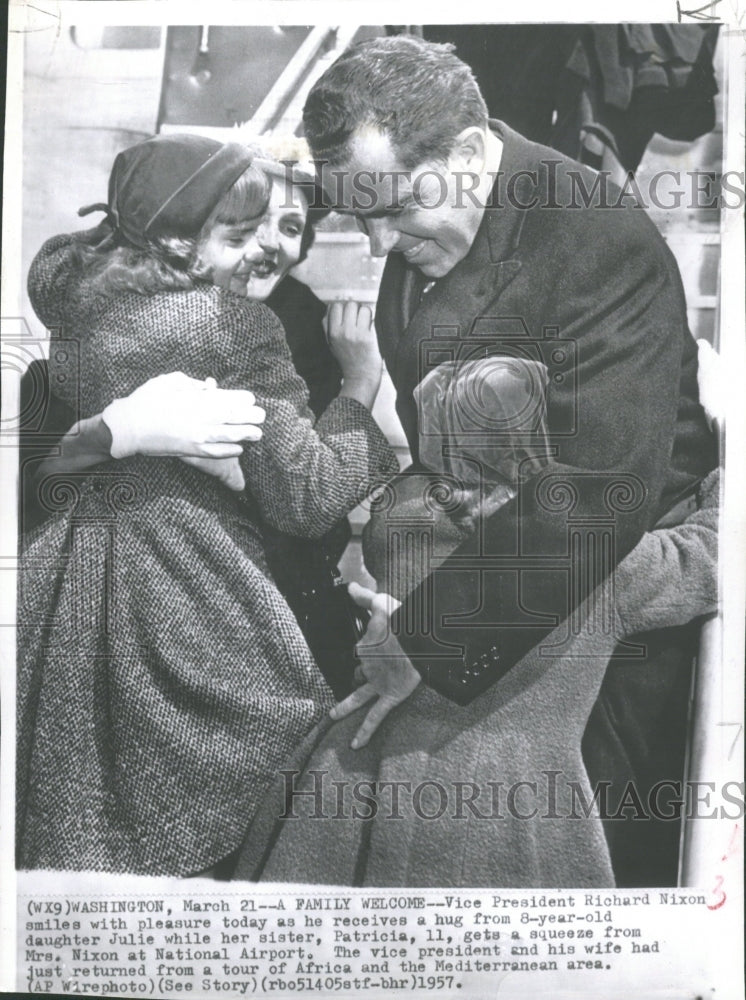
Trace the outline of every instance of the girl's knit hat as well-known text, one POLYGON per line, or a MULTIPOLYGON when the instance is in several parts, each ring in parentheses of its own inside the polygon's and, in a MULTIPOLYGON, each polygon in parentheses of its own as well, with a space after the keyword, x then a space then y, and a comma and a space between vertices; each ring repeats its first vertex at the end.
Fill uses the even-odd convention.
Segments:
POLYGON ((254 158, 252 151, 238 143, 224 144, 203 136, 191 134, 168 134, 154 137, 125 150, 116 156, 109 180, 108 205, 96 204, 80 209, 80 216, 95 210, 106 210, 110 225, 131 243, 143 248, 147 247, 149 239, 164 235, 195 238, 222 197, 251 164, 254 158))

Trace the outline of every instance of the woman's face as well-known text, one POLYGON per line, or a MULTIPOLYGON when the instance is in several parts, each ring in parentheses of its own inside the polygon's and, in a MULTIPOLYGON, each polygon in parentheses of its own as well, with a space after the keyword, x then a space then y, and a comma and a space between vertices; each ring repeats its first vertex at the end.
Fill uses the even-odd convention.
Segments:
POLYGON ((263 216, 233 224, 215 223, 199 247, 199 257, 202 264, 209 269, 211 282, 245 297, 255 268, 264 261, 266 254, 258 239, 258 232, 263 216))
POLYGON ((264 255, 264 260, 252 270, 246 288, 248 298, 264 301, 300 258, 302 238, 308 215, 308 204, 303 193, 295 187, 273 177, 268 207, 257 233, 257 239, 264 255))

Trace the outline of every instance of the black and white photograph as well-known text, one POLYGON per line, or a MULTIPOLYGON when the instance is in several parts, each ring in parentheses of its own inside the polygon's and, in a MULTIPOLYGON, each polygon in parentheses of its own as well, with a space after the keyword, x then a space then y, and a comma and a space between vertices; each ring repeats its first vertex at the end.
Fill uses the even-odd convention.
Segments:
POLYGON ((744 114, 746 14, 716 2, 688 12, 675 2, 525 12, 383 4, 39 1, 10 4, 3 212, 2 351, 2 978, 3 992, 114 996, 377 996, 731 998, 743 997, 744 364, 744 114), (368 24, 406 16, 429 24, 368 24))

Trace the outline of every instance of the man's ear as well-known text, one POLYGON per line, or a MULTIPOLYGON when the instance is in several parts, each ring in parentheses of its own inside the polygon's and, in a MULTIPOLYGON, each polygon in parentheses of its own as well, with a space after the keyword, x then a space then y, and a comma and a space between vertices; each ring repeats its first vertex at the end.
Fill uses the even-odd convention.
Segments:
POLYGON ((486 142, 484 130, 477 126, 471 126, 462 131, 456 138, 452 157, 459 167, 480 175, 486 166, 486 142))

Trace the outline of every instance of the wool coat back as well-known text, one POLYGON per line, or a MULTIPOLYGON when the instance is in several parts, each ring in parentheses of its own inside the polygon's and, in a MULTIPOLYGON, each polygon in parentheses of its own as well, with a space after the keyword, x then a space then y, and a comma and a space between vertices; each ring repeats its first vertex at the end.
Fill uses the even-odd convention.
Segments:
POLYGON ((85 275, 71 265, 71 236, 49 240, 32 265, 29 288, 34 309, 54 334, 49 363, 53 389, 88 417, 157 374, 180 370, 195 378, 214 377, 222 388, 250 388, 267 412, 262 442, 246 446, 241 461, 248 487, 241 495, 176 459, 135 457, 106 463, 92 472, 42 482, 42 500, 56 512, 28 536, 19 572, 18 831, 19 862, 22 867, 89 869, 182 875, 205 869, 236 849, 270 776, 331 702, 332 696, 267 568, 259 520, 292 535, 320 538, 378 482, 396 470, 395 457, 367 410, 351 398, 334 399, 315 427, 304 384, 294 370, 281 326, 269 309, 207 284, 179 293, 96 295, 85 275))

